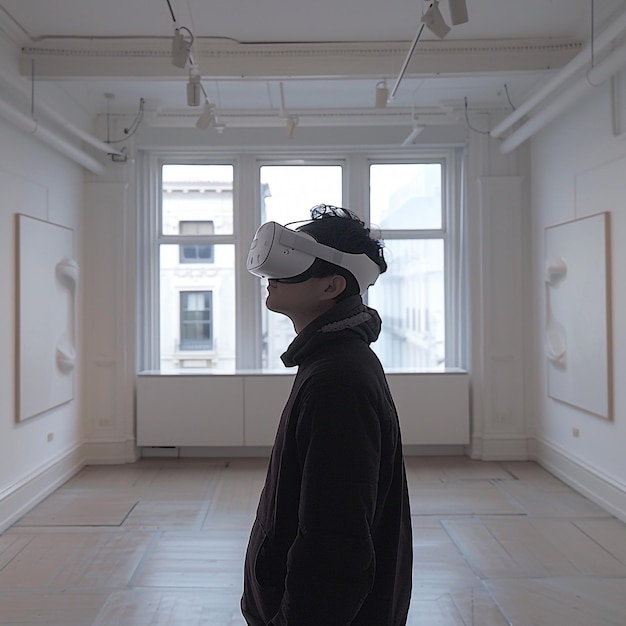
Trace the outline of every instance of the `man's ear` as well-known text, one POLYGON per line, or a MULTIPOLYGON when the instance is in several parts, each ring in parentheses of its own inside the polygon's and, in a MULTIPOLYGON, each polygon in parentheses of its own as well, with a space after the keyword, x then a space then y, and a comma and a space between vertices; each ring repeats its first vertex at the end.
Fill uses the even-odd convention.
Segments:
POLYGON ((338 274, 336 274, 331 276, 327 277, 327 283, 326 287, 323 292, 322 297, 323 300, 328 300, 337 298, 347 287, 347 283, 346 278, 338 274))

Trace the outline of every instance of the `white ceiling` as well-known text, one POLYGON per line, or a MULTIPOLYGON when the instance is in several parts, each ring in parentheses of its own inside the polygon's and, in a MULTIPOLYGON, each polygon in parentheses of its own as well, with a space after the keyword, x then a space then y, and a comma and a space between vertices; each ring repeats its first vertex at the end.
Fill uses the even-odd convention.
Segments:
MULTIPOLYGON (((392 90, 429 2, 421 0, 244 0, 169 0, 178 25, 191 29, 195 39, 193 51, 207 94, 222 113, 279 112, 281 107, 281 83, 286 110, 304 115, 322 111, 377 114, 380 123, 393 123, 394 114, 440 112, 442 121, 451 104, 466 101, 475 111, 487 106, 506 109, 525 99, 589 42, 593 28, 599 33, 612 15, 624 8, 624 0, 467 0, 468 23, 456 25, 442 41, 425 28, 395 97, 383 111, 374 109, 375 84, 384 79, 392 90)), ((142 97, 174 126, 180 119, 197 117, 199 109, 187 106, 185 95, 187 70, 173 67, 168 56, 174 26, 167 0, 0 0, 0 32, 22 48, 24 74, 34 69, 38 81, 53 81, 88 112, 104 112, 107 106, 130 112, 142 97)), ((440 9, 450 25, 447 0, 441 0, 440 9)))
MULTIPOLYGON (((221 0, 210 2, 199 0, 169 0, 179 24, 189 26, 197 37, 230 38, 240 42, 411 41, 414 35, 421 15, 428 3, 421 0, 318 0, 260 0, 254 3, 247 0, 221 0)), ((47 0, 35 3, 22 0, 1 0, 0 5, 4 13, 11 17, 29 39, 40 40, 52 37, 168 37, 173 30, 167 0, 47 0)), ((456 26, 447 39, 471 39, 569 37, 588 38, 591 4, 589 0, 466 0, 470 22, 456 26)), ((621 2, 596 0, 594 9, 606 19, 606 10, 619 6, 621 2)), ((440 7, 445 19, 449 14, 446 0, 442 0, 440 7)))

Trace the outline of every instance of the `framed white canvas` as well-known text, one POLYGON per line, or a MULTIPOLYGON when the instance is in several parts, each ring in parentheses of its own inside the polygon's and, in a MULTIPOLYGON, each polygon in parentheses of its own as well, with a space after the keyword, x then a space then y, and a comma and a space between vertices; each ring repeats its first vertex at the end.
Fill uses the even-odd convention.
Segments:
POLYGON ((610 339, 609 220, 608 212, 545 228, 545 270, 544 275, 546 310, 545 349, 548 362, 548 392, 550 397, 606 419, 612 419, 612 379, 610 339))
POLYGON ((78 266, 74 258, 74 234, 72 229, 24 215, 17 215, 18 252, 17 277, 18 292, 17 305, 17 367, 16 420, 22 421, 72 400, 74 396, 74 369, 76 354, 76 294, 78 283, 78 266))

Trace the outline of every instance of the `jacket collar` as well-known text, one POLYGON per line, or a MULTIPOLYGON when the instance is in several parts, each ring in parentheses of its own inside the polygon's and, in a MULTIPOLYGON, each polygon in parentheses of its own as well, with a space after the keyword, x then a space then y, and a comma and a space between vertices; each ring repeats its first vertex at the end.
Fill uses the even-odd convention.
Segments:
POLYGON ((376 310, 365 305, 360 295, 355 295, 337 303, 334 307, 308 324, 295 338, 281 357, 285 366, 290 367, 301 364, 308 354, 321 342, 327 339, 334 340, 337 335, 334 333, 350 332, 369 344, 377 340, 381 330, 382 322, 376 310))

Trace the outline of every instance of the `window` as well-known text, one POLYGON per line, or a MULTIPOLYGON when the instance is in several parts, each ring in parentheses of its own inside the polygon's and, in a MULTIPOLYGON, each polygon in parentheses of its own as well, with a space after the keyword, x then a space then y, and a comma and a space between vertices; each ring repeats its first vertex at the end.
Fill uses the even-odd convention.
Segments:
POLYGON ((202 292, 180 292, 180 299, 180 346, 181 350, 211 350, 212 346, 212 291, 202 292))
POLYGON ((158 350, 147 347, 147 359, 153 369, 169 370, 190 367, 232 370, 236 363, 235 283, 235 244, 233 198, 233 183, 234 169, 232 164, 164 163, 153 164, 161 187, 155 205, 159 210, 156 222, 159 235, 153 242, 152 264, 158 260, 157 273, 158 278, 152 288, 153 300, 158 293, 159 301, 158 312, 153 306, 147 318, 157 317, 152 327, 159 330, 158 350))
POLYGON ((454 150, 436 151, 410 159, 360 153, 324 157, 303 155, 296 160, 248 153, 206 163, 192 154, 174 158, 165 153, 141 153, 138 164, 145 176, 140 218, 141 253, 140 282, 142 297, 139 309, 141 333, 140 368, 170 370, 193 366, 231 372, 240 369, 264 371, 285 370, 279 358, 295 335, 290 319, 268 311, 265 306, 266 285, 244 269, 249 244, 260 224, 271 219, 284 225, 309 219, 311 206, 322 203, 347 207, 358 214, 384 242, 388 270, 368 292, 367 303, 380 312, 384 324, 379 340, 372 345, 387 371, 462 366, 464 354, 462 337, 463 303, 459 194, 462 161, 454 150))
MULTIPOLYGON (((285 165, 265 164, 260 166, 260 176, 263 192, 261 199, 261 222, 272 221, 285 225, 290 223, 309 220, 311 208, 322 201, 327 204, 341 205, 343 195, 342 190, 343 167, 339 164, 317 165, 285 165)), ((295 333, 291 322, 287 317, 268 311, 264 305, 266 295, 267 281, 263 279, 261 294, 262 338, 261 368, 265 370, 283 368, 280 356, 295 337, 295 333)))
MULTIPOLYGON (((213 245, 208 245, 191 244, 180 246, 180 263, 213 263, 213 245)), ((179 223, 179 233, 185 235, 202 235, 213 234, 213 221, 183 221, 179 223)))
POLYGON ((445 295, 446 222, 443 198, 443 163, 407 163, 370 163, 369 171, 370 193, 370 222, 380 228, 385 245, 385 255, 388 265, 387 274, 370 290, 369 303, 378 310, 385 323, 380 338, 373 346, 381 359, 389 367, 408 369, 438 368, 446 363, 445 295))

